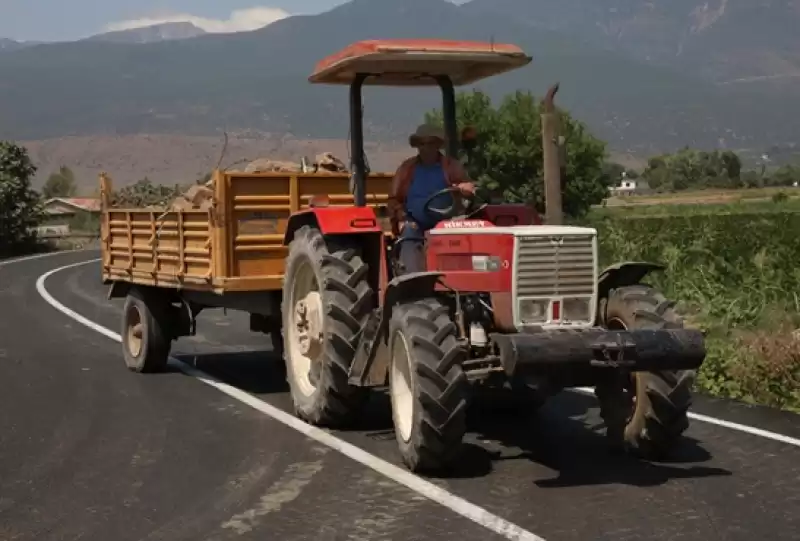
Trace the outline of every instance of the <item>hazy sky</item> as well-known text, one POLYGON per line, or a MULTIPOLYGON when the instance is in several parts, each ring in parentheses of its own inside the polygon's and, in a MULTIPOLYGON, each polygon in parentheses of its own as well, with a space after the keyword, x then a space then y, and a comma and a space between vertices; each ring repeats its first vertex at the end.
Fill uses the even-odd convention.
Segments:
POLYGON ((343 3, 348 0, 0 0, 0 36, 17 40, 55 41, 77 39, 108 30, 127 28, 176 20, 189 20, 209 31, 234 31, 255 29, 289 14, 305 14, 321 12, 343 3))

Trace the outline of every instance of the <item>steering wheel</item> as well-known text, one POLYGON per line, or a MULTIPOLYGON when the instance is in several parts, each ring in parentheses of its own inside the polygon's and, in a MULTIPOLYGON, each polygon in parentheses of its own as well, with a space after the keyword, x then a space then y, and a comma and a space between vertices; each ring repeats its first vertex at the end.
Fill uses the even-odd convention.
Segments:
POLYGON ((470 195, 466 195, 462 193, 460 188, 456 186, 451 186, 438 191, 430 196, 425 202, 423 206, 426 213, 440 219, 451 219, 462 216, 469 218, 484 210, 490 204, 485 199, 478 197, 476 193, 470 195), (451 192, 453 202, 450 206, 443 209, 430 206, 436 198, 446 194, 451 192), (467 209, 472 207, 476 207, 471 210, 467 211, 467 209), (476 203, 480 199, 480 204, 476 203))

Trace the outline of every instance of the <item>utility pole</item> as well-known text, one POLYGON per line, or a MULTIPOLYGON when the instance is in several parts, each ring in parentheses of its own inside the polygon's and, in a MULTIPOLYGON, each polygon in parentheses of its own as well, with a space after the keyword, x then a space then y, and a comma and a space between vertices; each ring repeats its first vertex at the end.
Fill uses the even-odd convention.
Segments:
POLYGON ((541 116, 543 151, 543 166, 545 197, 545 223, 549 225, 563 225, 562 185, 561 174, 562 167, 565 163, 565 157, 563 153, 565 149, 564 138, 559 135, 560 129, 559 120, 554 103, 554 99, 559 87, 559 83, 555 83, 548 91, 543 101, 544 111, 541 116))

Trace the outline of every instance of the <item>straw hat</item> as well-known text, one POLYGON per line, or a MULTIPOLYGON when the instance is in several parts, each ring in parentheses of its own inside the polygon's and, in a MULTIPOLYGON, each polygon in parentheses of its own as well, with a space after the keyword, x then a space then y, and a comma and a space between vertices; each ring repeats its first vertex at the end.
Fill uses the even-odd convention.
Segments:
POLYGON ((445 140, 445 136, 443 130, 436 126, 428 124, 423 124, 418 126, 414 134, 409 137, 409 144, 413 147, 418 147, 424 139, 437 139, 443 144, 445 140))

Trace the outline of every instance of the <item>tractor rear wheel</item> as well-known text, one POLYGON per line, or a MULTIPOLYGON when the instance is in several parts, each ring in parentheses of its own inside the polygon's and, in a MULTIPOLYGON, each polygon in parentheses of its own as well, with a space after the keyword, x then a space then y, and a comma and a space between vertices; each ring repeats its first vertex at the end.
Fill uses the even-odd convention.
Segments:
POLYGON ((304 225, 296 231, 286 259, 282 303, 283 333, 287 378, 297 416, 315 425, 337 427, 345 425, 353 420, 368 397, 366 389, 353 386, 348 383, 349 370, 354 358, 356 342, 360 330, 373 307, 373 291, 367 281, 367 266, 360 257, 357 247, 342 240, 326 240, 318 230, 304 225))
POLYGON ((470 385, 461 367, 467 353, 458 340, 456 326, 451 319, 448 307, 436 299, 429 298, 396 306, 393 311, 389 331, 389 349, 391 356, 389 380, 393 419, 396 436, 403 462, 413 472, 438 470, 450 466, 460 450, 466 427, 466 416, 470 385))
MULTIPOLYGON (((691 370, 664 370, 666 371, 624 373, 613 381, 604 382, 596 387, 595 392, 600 404, 601 414, 607 427, 607 435, 613 445, 647 459, 659 459, 665 457, 688 427, 688 411, 691 405, 691 388, 697 372, 691 370)), ((603 326, 611 330, 658 329, 674 329, 683 327, 683 322, 673 309, 675 302, 667 300, 662 293, 647 285, 631 285, 612 290, 600 318, 603 326)))

